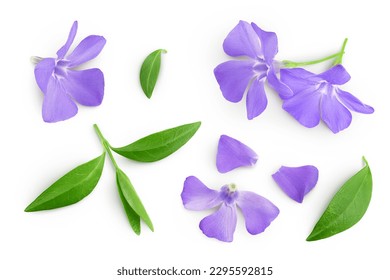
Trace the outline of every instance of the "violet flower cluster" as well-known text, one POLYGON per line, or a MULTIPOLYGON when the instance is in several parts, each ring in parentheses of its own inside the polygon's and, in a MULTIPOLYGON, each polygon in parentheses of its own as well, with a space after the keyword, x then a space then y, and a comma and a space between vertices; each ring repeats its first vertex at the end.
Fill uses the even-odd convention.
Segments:
POLYGON ((302 125, 310 128, 318 125, 321 119, 334 134, 350 126, 352 119, 351 111, 367 114, 373 113, 374 109, 370 106, 366 105, 353 95, 340 89, 339 86, 349 81, 350 76, 341 63, 346 41, 341 51, 335 54, 322 59, 309 62, 300 63, 289 61, 276 61, 275 57, 278 51, 278 41, 275 33, 263 31, 256 24, 240 21, 227 36, 223 44, 225 53, 238 59, 225 62, 217 66, 214 71, 215 76, 225 99, 231 102, 240 102, 246 92, 247 119, 252 119, 260 115, 265 109, 267 105, 267 99, 264 88, 266 81, 277 92, 283 102, 283 108, 302 125), (298 66, 302 66, 319 63, 334 58, 334 65, 328 70, 320 74, 314 74, 298 66))

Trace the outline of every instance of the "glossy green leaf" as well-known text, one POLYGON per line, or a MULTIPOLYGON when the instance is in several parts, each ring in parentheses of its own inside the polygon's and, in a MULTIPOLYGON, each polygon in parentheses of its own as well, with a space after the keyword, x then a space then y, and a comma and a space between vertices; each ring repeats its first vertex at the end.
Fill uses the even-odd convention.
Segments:
POLYGON ((126 146, 118 148, 112 148, 113 151, 129 159, 142 162, 152 162, 160 160, 172 154, 189 141, 199 128, 202 122, 195 122, 158 132, 150 135, 138 140, 135 142, 126 146))
POLYGON ((117 167, 116 172, 117 185, 120 191, 121 198, 127 202, 127 206, 124 205, 126 213, 134 230, 133 224, 135 224, 134 213, 128 211, 126 210, 132 209, 135 213, 137 215, 143 220, 152 231, 154 231, 153 225, 141 201, 129 179, 125 173, 117 167), (129 218, 129 212, 131 216, 129 218))
POLYGON ((141 86, 145 94, 148 98, 151 98, 153 91, 157 81, 160 69, 161 61, 161 55, 162 53, 166 53, 166 50, 162 49, 158 49, 147 56, 142 65, 140 72, 140 80, 141 86))
POLYGON ((362 169, 348 180, 339 190, 331 200, 327 208, 315 226, 313 230, 306 240, 308 241, 313 241, 323 239, 332 236, 348 229, 357 223, 364 215, 369 205, 372 192, 372 175, 367 161, 363 157, 363 159, 366 164, 362 169))
POLYGON ((73 204, 81 200, 85 197, 90 194, 97 184, 101 176, 104 164, 105 154, 104 152, 102 155, 92 160, 77 167, 66 174, 54 183, 33 201, 24 211, 29 212, 53 209, 73 204))
POLYGON ((122 191, 118 184, 118 190, 120 198, 124 207, 124 209, 128 218, 128 220, 134 232, 138 235, 140 235, 141 229, 140 222, 140 218, 139 216, 131 207, 124 196, 122 191))

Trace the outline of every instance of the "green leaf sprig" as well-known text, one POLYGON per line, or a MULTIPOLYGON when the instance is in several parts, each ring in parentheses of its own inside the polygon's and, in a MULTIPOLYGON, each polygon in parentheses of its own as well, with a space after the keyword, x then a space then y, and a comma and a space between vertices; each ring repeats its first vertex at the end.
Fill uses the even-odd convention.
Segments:
POLYGON ((148 55, 145 59, 141 67, 140 74, 140 81, 142 89, 146 96, 150 99, 157 81, 160 69, 161 61, 161 57, 162 53, 167 53, 167 51, 163 49, 158 49, 148 55))
POLYGON ((368 163, 364 157, 362 158, 366 165, 357 173, 348 180, 339 190, 334 196, 323 214, 308 237, 307 236, 307 241, 314 241, 330 237, 348 229, 357 223, 364 215, 370 203, 372 192, 372 175, 368 163))
POLYGON ((199 128, 201 123, 196 121, 195 123, 183 125, 155 133, 140 139, 128 145, 121 148, 113 148, 102 134, 98 126, 95 123, 94 128, 103 146, 103 153, 98 157, 71 170, 41 193, 25 210, 27 212, 55 209, 76 203, 90 194, 96 186, 102 174, 106 153, 108 155, 116 171, 116 179, 119 195, 129 222, 134 232, 139 235, 141 231, 140 221, 143 220, 146 225, 154 232, 154 228, 152 222, 146 210, 127 175, 121 170, 116 162, 112 152, 113 151, 129 159, 141 162, 150 162, 160 160, 168 156, 176 151, 189 141, 199 128))

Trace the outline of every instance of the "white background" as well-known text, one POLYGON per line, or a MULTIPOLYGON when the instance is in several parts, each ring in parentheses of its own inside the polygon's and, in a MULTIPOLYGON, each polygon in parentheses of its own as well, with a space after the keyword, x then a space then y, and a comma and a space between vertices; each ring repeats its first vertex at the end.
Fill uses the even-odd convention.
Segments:
MULTIPOLYGON (((1 87, 0 119, 1 123, 0 232, 0 279, 120 279, 115 269, 126 267, 200 268, 207 271, 210 266, 273 266, 274 274, 264 279, 385 279, 388 275, 390 193, 388 183, 389 135, 389 89, 388 84, 389 18, 384 1, 336 1, 317 2, 308 0, 286 1, 85 1, 75 0, 61 1, 2 1, 0 5, 1 55, 0 77, 1 87), (377 109, 373 115, 354 114, 351 127, 335 136, 323 123, 312 129, 304 128, 281 108, 281 102, 272 90, 268 90, 269 107, 261 116, 252 121, 246 119, 245 102, 233 104, 224 100, 213 74, 214 67, 230 58, 222 51, 222 41, 240 19, 255 22, 263 29, 276 32, 279 39, 279 52, 276 59, 305 60, 316 59, 338 51, 345 37, 349 38, 343 63, 353 78, 343 88, 377 109), (153 132, 199 120, 203 122, 200 130, 181 150, 158 163, 141 164, 117 157, 118 163, 131 179, 156 226, 153 234, 144 224, 141 236, 136 236, 129 226, 117 193, 112 165, 107 161, 99 184, 89 196, 75 205, 57 210, 26 214, 23 209, 49 185, 72 168, 101 154, 102 148, 91 126, 96 122, 113 146, 122 146, 153 132), (103 104, 96 108, 79 107, 79 115, 67 121, 53 124, 43 123, 41 116, 42 96, 35 82, 30 56, 54 57, 56 52, 64 43, 74 19, 79 21, 79 29, 73 48, 85 37, 92 34, 103 35, 108 41, 102 53, 85 67, 99 67, 104 72, 106 85, 103 104), (240 216, 233 243, 225 243, 205 237, 198 228, 199 221, 211 212, 192 212, 184 209, 180 197, 184 179, 193 174, 210 187, 217 188, 233 181, 241 189, 254 191, 266 197, 280 208, 280 215, 263 234, 255 236, 248 234, 240 216), (348 178, 362 168, 362 155, 367 158, 372 170, 374 183, 371 204, 363 219, 351 229, 328 239, 310 243, 305 240, 333 195, 348 178), (273 181, 270 175, 282 165, 295 166, 315 164, 321 172, 315 189, 299 204, 288 198, 273 181), (227 174, 218 174, 215 165, 217 142, 222 133, 243 141, 259 154, 259 162, 252 168, 238 169, 227 174), (151 101, 143 95, 138 79, 140 65, 148 53, 159 48, 165 48, 169 53, 163 55, 161 73, 151 101)), ((143 276, 130 279, 199 279, 199 277, 151 277, 143 276)), ((312 71, 322 71, 329 65, 325 63, 312 71)), ((236 279, 257 279, 241 276, 236 279)))

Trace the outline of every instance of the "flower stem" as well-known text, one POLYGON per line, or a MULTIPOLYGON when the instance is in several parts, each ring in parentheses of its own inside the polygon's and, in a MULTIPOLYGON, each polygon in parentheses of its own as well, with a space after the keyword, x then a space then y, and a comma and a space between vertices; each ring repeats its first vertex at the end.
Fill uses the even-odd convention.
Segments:
POLYGON ((32 56, 30 59, 31 62, 35 65, 39 63, 43 58, 36 56, 32 56))
POLYGON ((93 126, 103 146, 104 150, 108 153, 109 157, 110 158, 112 163, 116 169, 120 169, 119 168, 115 160, 111 151, 109 142, 105 139, 98 126, 96 125, 98 124, 94 124, 93 126))
POLYGON ((295 68, 297 67, 311 65, 321 63, 328 60, 335 58, 333 65, 341 64, 344 53, 345 47, 348 40, 347 38, 346 38, 343 43, 342 47, 340 51, 332 55, 316 60, 309 61, 303 62, 296 62, 288 60, 283 60, 282 63, 285 68, 295 68))

